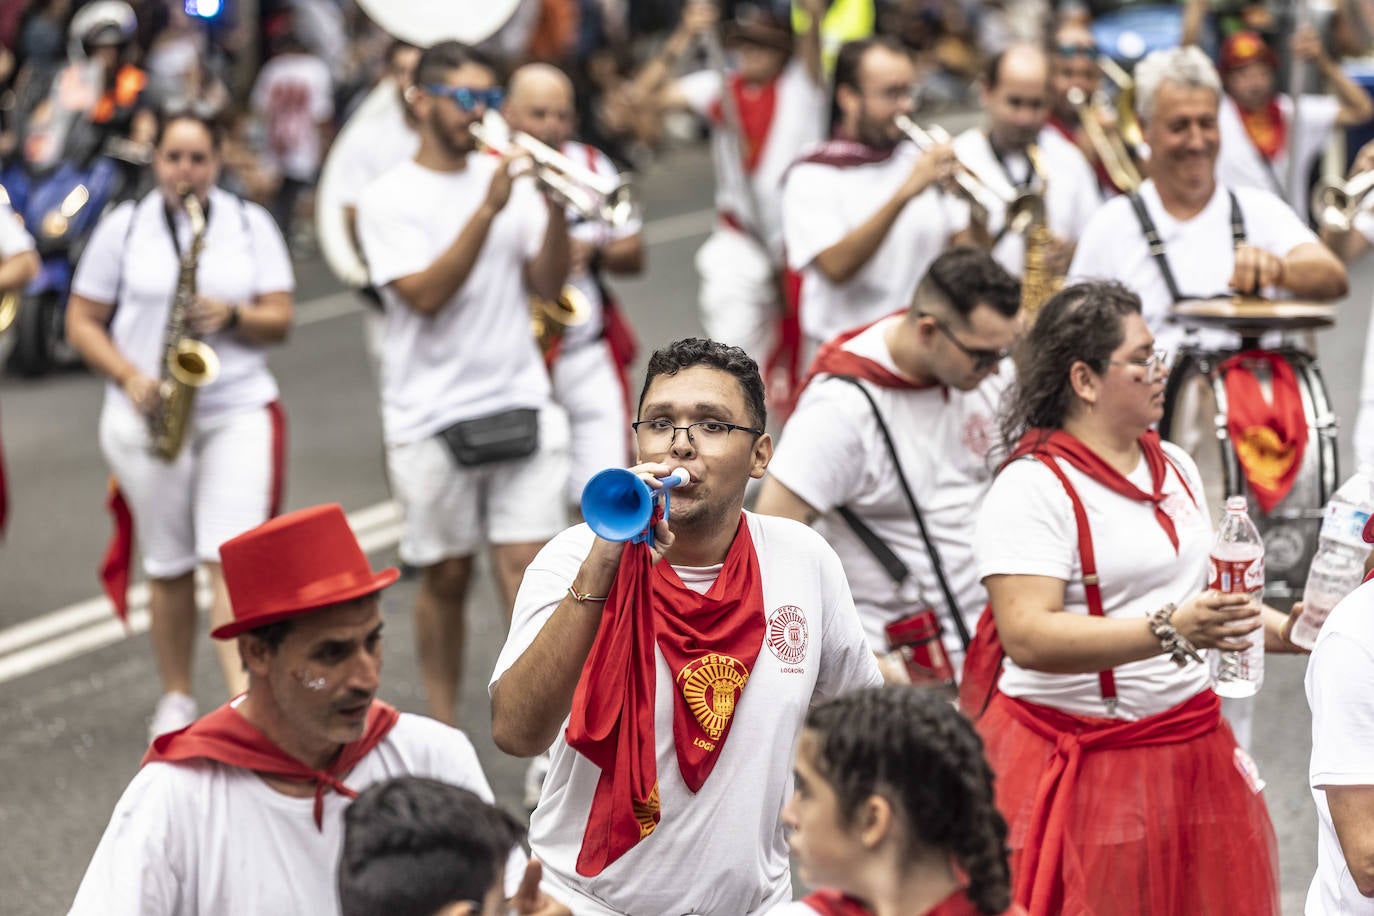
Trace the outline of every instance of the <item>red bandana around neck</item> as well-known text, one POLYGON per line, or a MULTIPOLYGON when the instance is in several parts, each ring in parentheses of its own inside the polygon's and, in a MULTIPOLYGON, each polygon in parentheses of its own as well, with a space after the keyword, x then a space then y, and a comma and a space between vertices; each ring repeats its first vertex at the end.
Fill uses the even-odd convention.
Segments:
POLYGON ((673 736, 681 777, 692 792, 698 791, 710 774, 728 736, 734 712, 762 646, 766 627, 760 571, 746 516, 741 514, 736 534, 717 579, 703 596, 685 586, 667 562, 652 563, 648 545, 626 543, 600 626, 575 690, 566 737, 569 745, 601 769, 575 869, 584 877, 597 875, 655 829, 660 819, 655 728, 655 644, 663 655, 676 686, 673 705, 673 736))
MULTIPOLYGON (((1155 518, 1177 552, 1179 548, 1179 539, 1173 520, 1162 508, 1165 478, 1172 464, 1162 449, 1158 433, 1152 430, 1144 434, 1138 441, 1151 477, 1151 492, 1142 491, 1080 440, 1061 430, 1030 429, 1023 435, 1008 461, 1030 454, 1046 455, 1061 459, 1117 494, 1133 500, 1152 503, 1155 518)), ((1190 499, 1197 501, 1182 474, 1174 466, 1173 470, 1190 499)))
POLYGON ((140 765, 156 762, 176 762, 203 759, 215 761, 286 781, 315 784, 314 817, 317 827, 322 830, 323 798, 326 789, 331 789, 348 798, 356 797, 357 793, 342 782, 356 765, 382 741, 399 719, 398 710, 375 698, 369 707, 363 736, 356 741, 345 744, 327 770, 317 770, 289 755, 249 722, 231 704, 225 704, 184 729, 159 736, 151 745, 140 765))
POLYGON ((1241 119, 1246 131, 1256 148, 1266 160, 1272 162, 1285 147, 1287 126, 1276 96, 1264 107, 1255 111, 1247 111, 1237 106, 1241 119))
POLYGON ((821 346, 815 357, 803 386, 803 390, 815 377, 822 374, 850 376, 868 381, 881 387, 909 390, 919 390, 936 387, 932 384, 918 382, 898 375, 876 361, 845 348, 846 344, 879 323, 903 314, 907 311, 903 309, 861 327, 845 332, 821 346))
POLYGON ((1305 450, 1308 428, 1300 393, 1293 368, 1281 354, 1260 350, 1248 350, 1230 357, 1221 364, 1228 404, 1227 426, 1241 467, 1262 511, 1268 513, 1288 495, 1300 471, 1305 450), (1271 383, 1271 397, 1266 399, 1255 367, 1267 372, 1271 383))
MULTIPOLYGON (((727 89, 733 95, 740 121, 741 142, 745 171, 751 174, 756 171, 768 139, 776 108, 778 80, 774 79, 761 86, 750 86, 736 73, 728 78, 727 89)), ((711 108, 711 120, 717 124, 724 124, 724 112, 722 102, 718 99, 711 108)))

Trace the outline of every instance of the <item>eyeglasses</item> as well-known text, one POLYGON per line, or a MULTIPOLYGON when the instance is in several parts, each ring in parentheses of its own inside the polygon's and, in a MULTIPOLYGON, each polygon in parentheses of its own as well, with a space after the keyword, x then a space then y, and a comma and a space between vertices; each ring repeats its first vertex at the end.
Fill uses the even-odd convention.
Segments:
POLYGON ((1108 360, 1111 364, 1144 368, 1146 372, 1144 383, 1151 384, 1158 380, 1161 376, 1167 372, 1167 352, 1156 348, 1146 359, 1132 360, 1108 360))
POLYGON ((1091 58, 1096 58, 1100 52, 1096 45, 1060 45, 1056 49, 1058 55, 1064 57, 1074 57, 1079 56, 1091 58))
POLYGON ((939 330, 966 356, 972 361, 974 372, 982 372, 992 368, 1009 356, 1011 352, 1010 347, 997 350, 981 348, 972 348, 963 343, 939 317, 928 313, 918 313, 919 317, 927 317, 931 319, 939 330))
POLYGON ((690 444, 704 451, 723 448, 731 431, 738 430, 749 433, 756 437, 762 435, 765 430, 713 420, 698 421, 681 427, 675 426, 667 418, 636 421, 631 424, 641 448, 650 451, 671 446, 679 430, 684 431, 690 444))
POLYGON ((499 108, 504 98, 504 91, 498 87, 483 89, 475 89, 468 87, 455 87, 439 84, 425 84, 423 88, 430 94, 447 98, 453 101, 466 113, 472 113, 480 104, 489 109, 499 108))

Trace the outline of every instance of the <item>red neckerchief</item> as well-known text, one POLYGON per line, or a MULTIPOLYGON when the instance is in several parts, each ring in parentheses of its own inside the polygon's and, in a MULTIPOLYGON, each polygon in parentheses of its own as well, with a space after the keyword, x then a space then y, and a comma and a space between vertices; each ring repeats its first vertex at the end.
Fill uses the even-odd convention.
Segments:
MULTIPOLYGON (((1030 429, 1026 432, 1007 461, 1011 461, 1028 454, 1042 454, 1061 459, 1113 492, 1132 500, 1151 503, 1157 521, 1168 537, 1177 553, 1179 546, 1179 539, 1173 520, 1162 508, 1164 482, 1172 463, 1163 452, 1158 433, 1152 430, 1141 436, 1138 442, 1150 472, 1152 492, 1147 493, 1137 487, 1080 440, 1061 430, 1030 429)), ((1196 501, 1187 482, 1175 466, 1174 470, 1190 499, 1196 501)))
POLYGON ((1241 467, 1262 511, 1268 513, 1288 495, 1301 469, 1308 429, 1300 393, 1292 367, 1282 355, 1268 351, 1248 350, 1229 357, 1219 366, 1224 378, 1228 404, 1227 425, 1241 467), (1271 380, 1271 396, 1267 399, 1250 363, 1265 363, 1271 380))
MULTIPOLYGON (((805 897, 801 902, 823 916, 871 916, 871 911, 858 901, 833 890, 820 890, 805 897)), ((965 889, 961 888, 931 909, 927 910, 924 916, 982 916, 982 911, 978 910, 969 899, 965 889)), ((1025 916, 1025 910, 1013 901, 1010 907, 1001 916, 1025 916)))
POLYGON ((673 735, 680 772, 689 790, 698 791, 712 771, 733 722, 733 713, 761 648, 766 627, 760 571, 746 516, 741 515, 737 531, 718 577, 704 596, 684 586, 668 562, 652 564, 647 544, 626 543, 599 630, 575 690, 566 737, 569 745, 601 769, 575 869, 584 877, 598 874, 656 828, 660 818, 655 738, 655 643, 663 655, 677 687, 673 705, 673 735))
POLYGON ((380 743, 398 721, 399 713, 385 702, 374 699, 369 707, 364 735, 356 741, 345 744, 327 770, 317 770, 286 753, 228 704, 200 718, 186 728, 160 736, 151 745, 141 763, 186 761, 200 759, 211 760, 287 781, 315 784, 314 817, 317 827, 322 830, 323 795, 328 788, 350 799, 358 794, 342 782, 357 764, 380 743))
POLYGON ((820 164, 843 168, 884 162, 892 157, 897 149, 897 145, 884 149, 875 148, 837 132, 834 137, 813 147, 794 162, 793 166, 804 163, 820 164))
MULTIPOLYGON (((731 74, 724 89, 733 94, 740 121, 741 140, 745 171, 751 175, 757 168, 770 133, 776 108, 778 89, 777 77, 762 86, 749 85, 737 74, 731 74)), ((724 124, 724 111, 722 101, 718 99, 711 107, 710 116, 714 124, 724 124)))
POLYGON ((1247 111, 1237 106, 1243 125, 1252 142, 1265 159, 1272 162, 1285 147, 1287 126, 1276 96, 1261 109, 1254 111, 1247 111))
POLYGON ((868 381, 881 387, 906 390, 921 390, 938 386, 934 384, 918 382, 899 376, 876 361, 845 348, 846 344, 878 323, 903 314, 907 310, 903 309, 868 324, 843 333, 826 343, 818 350, 802 388, 803 389, 817 376, 821 374, 850 376, 868 381))

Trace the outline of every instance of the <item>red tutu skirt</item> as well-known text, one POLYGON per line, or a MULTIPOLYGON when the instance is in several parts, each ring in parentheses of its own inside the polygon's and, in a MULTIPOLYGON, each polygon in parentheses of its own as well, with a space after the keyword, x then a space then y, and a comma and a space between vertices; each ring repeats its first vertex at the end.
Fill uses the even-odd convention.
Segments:
MULTIPOLYGON (((1233 733, 1218 713, 1216 726, 1197 737, 1176 743, 1084 749, 1062 824, 1062 853, 1055 864, 1061 878, 1052 903, 1033 905, 1023 892, 1017 898, 1033 915, 1098 916, 1261 916, 1280 913, 1276 839, 1262 796, 1255 792, 1237 764, 1233 733)), ((1012 714, 1015 701, 997 692, 977 726, 996 777, 997 805, 1009 823, 1013 876, 1019 889, 1025 886, 1020 870, 1042 779, 1056 764, 1056 750, 1065 747, 1073 735, 1122 724, 1117 721, 1071 716, 1046 707, 1022 703, 1021 713, 1032 712, 1042 727, 1050 723, 1064 735, 1057 741, 1044 737, 1012 714)), ((1210 709, 1211 693, 1181 706, 1210 709)))

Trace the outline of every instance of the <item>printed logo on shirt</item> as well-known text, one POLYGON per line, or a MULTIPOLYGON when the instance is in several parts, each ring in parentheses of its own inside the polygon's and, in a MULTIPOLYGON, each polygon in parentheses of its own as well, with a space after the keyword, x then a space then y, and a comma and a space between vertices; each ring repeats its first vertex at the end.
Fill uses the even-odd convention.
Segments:
POLYGON ((1183 493, 1174 492, 1166 495, 1160 502, 1160 509, 1175 522, 1189 520, 1197 516, 1199 510, 1193 500, 1183 493))
POLYGON ((988 415, 981 413, 974 413, 966 419, 961 438, 963 444, 969 453, 979 458, 985 458, 990 450, 993 439, 993 421, 988 415))
MULTIPOLYGON (((733 657, 717 653, 710 653, 684 666, 676 678, 688 707, 702 728, 711 739, 720 739, 733 715, 738 698, 749 677, 749 671, 743 663, 733 657)), ((705 750, 715 750, 712 746, 705 750)))
POLYGON ((808 631, 805 617, 800 608, 793 606, 781 606, 771 613, 769 618, 766 642, 773 654, 786 665, 796 665, 805 659, 808 643, 808 631))

